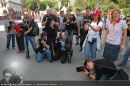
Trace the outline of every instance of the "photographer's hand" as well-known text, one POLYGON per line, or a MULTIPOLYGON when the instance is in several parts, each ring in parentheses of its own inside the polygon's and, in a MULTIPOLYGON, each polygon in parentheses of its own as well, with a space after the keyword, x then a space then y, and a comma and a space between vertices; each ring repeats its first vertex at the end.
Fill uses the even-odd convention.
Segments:
POLYGON ((27 35, 32 29, 32 27, 30 27, 26 32, 25 30, 24 35, 27 35))
POLYGON ((94 75, 90 75, 90 77, 92 80, 96 80, 96 76, 94 75))

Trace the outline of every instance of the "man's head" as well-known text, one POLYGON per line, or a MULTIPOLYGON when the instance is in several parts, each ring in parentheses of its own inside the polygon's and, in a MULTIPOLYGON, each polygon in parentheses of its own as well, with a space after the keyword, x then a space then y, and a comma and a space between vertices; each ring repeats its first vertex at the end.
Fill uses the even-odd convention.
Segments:
POLYGON ((65 40, 66 34, 65 32, 61 32, 60 35, 60 36, 63 40, 64 38, 65 40))
POLYGON ((13 70, 10 68, 8 68, 4 70, 3 73, 3 77, 5 81, 9 81, 10 78, 13 74, 13 70))
POLYGON ((47 15, 51 15, 52 13, 52 9, 47 9, 46 13, 47 11, 47 15))
POLYGON ((60 11, 60 16, 64 16, 64 11, 60 11))
POLYGON ((86 61, 85 59, 84 67, 85 65, 86 69, 90 71, 94 69, 94 63, 91 59, 87 59, 86 61))
POLYGON ((28 21, 30 20, 30 17, 27 13, 25 16, 24 14, 24 18, 27 22, 28 21))
POLYGON ((80 15, 81 13, 80 14, 80 9, 77 8, 76 11, 76 15, 80 15))
POLYGON ((91 7, 89 6, 87 6, 86 9, 86 15, 89 15, 91 11, 91 7))
POLYGON ((72 13, 70 11, 66 11, 66 16, 68 16, 72 13))

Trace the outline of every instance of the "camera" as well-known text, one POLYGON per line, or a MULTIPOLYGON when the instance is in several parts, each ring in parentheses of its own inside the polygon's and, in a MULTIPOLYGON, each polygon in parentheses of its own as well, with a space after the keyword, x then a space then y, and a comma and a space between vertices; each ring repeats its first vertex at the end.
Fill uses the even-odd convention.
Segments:
POLYGON ((86 19, 85 18, 84 23, 91 23, 91 20, 86 19))
POLYGON ((77 67, 76 70, 77 72, 81 72, 86 70, 86 67, 84 66, 79 66, 81 67, 77 67))

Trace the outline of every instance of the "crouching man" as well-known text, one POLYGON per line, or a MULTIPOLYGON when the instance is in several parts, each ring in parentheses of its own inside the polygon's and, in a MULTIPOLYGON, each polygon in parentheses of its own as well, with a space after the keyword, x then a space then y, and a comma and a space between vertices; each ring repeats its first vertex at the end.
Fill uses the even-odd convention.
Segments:
POLYGON ((72 42, 71 37, 67 36, 65 32, 61 32, 60 35, 60 36, 57 43, 56 44, 55 49, 54 47, 55 55, 55 59, 61 59, 61 63, 63 64, 68 60, 69 63, 71 63, 72 51, 72 42))
POLYGON ((37 62, 39 62, 44 61, 42 60, 46 57, 48 57, 50 63, 52 63, 51 53, 50 48, 50 46, 45 42, 47 41, 41 38, 39 38, 38 41, 37 45, 38 43, 37 47, 36 52, 36 58, 37 62))
POLYGON ((87 76, 91 78, 89 79, 96 80, 109 80, 110 77, 114 76, 117 70, 116 71, 116 66, 112 63, 104 59, 100 59, 93 61, 89 59, 88 59, 84 62, 84 66, 78 67, 77 66, 77 70, 76 68, 77 72, 84 72, 82 73, 89 75, 87 76))

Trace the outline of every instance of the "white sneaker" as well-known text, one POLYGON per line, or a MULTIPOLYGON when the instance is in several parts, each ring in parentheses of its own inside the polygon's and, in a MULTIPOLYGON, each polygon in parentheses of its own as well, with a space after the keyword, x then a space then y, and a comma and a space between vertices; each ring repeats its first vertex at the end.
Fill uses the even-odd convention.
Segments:
POLYGON ((128 61, 130 61, 130 57, 129 56, 128 61))

